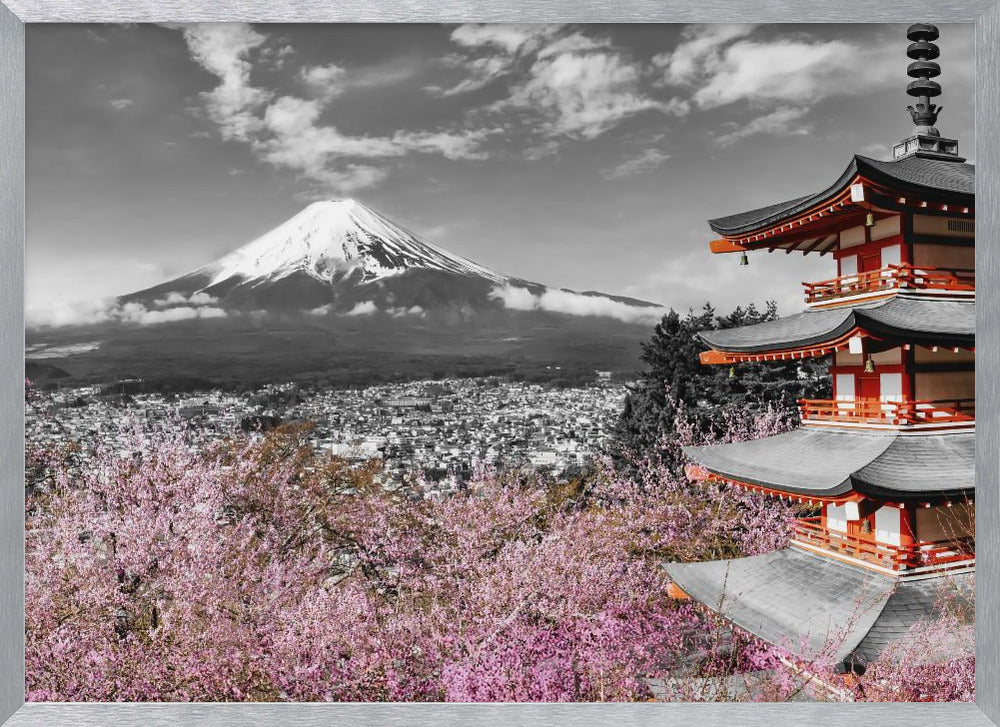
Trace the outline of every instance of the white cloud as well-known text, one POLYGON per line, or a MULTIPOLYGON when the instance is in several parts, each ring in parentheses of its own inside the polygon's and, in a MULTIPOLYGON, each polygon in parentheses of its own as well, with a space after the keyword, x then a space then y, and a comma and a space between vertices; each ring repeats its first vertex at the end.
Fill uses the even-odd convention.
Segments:
POLYGON ((604 177, 610 180, 614 180, 636 175, 649 173, 660 167, 665 161, 669 159, 670 155, 653 148, 643 150, 640 154, 625 160, 613 168, 604 171, 604 177))
POLYGON ((183 34, 193 59, 207 71, 219 78, 220 84, 215 88, 202 94, 208 116, 217 124, 224 139, 230 140, 249 141, 260 128, 259 110, 271 97, 271 92, 250 85, 251 68, 250 53, 266 42, 266 37, 245 24, 222 24, 210 23, 184 26, 183 34))
POLYGON ((454 65, 459 65, 470 75, 449 88, 443 88, 439 86, 427 86, 424 90, 436 96, 449 97, 478 90, 499 79, 511 69, 513 64, 511 58, 497 55, 466 59, 456 56, 449 56, 444 62, 454 65))
POLYGON ((461 46, 470 48, 493 47, 504 51, 509 55, 535 49, 541 41, 557 32, 561 26, 557 25, 517 24, 466 24, 455 29, 450 36, 452 41, 461 46))
POLYGON ((755 118, 731 132, 719 136, 715 139, 720 145, 727 146, 742 138, 759 134, 778 135, 804 135, 810 132, 812 126, 802 123, 802 119, 808 112, 807 108, 782 106, 767 114, 755 118))
MULTIPOLYGON (((428 87, 428 91, 444 97, 476 90, 501 78, 518 76, 511 84, 509 95, 478 111, 487 114, 505 115, 512 111, 524 114, 527 128, 536 128, 549 137, 569 136, 581 139, 594 139, 634 115, 650 110, 681 115, 688 111, 688 104, 677 98, 665 100, 651 97, 642 89, 644 66, 612 46, 608 39, 591 37, 578 30, 569 31, 562 26, 491 26, 472 25, 458 27, 451 35, 456 44, 480 53, 445 57, 445 64, 463 67, 469 76, 449 88, 428 87)), ((546 149, 536 144, 530 148, 536 151, 532 158, 544 157, 546 149)))
POLYGON ((664 83, 690 86, 693 90, 691 101, 700 108, 709 109, 740 101, 748 101, 752 103, 809 104, 830 96, 869 92, 874 87, 899 80, 899 54, 896 45, 876 42, 854 43, 842 40, 814 40, 801 36, 761 40, 751 38, 756 25, 697 25, 686 29, 682 43, 671 53, 660 54, 653 59, 654 65, 662 69, 664 83), (853 82, 861 74, 865 83, 853 82))
POLYGON ((163 307, 181 305, 188 305, 201 306, 213 304, 219 301, 217 298, 203 292, 197 292, 190 295, 186 296, 178 292, 171 292, 165 298, 156 300, 152 303, 156 307, 163 307))
POLYGON ((393 137, 393 141, 405 150, 429 153, 438 153, 449 159, 483 159, 488 155, 480 150, 481 145, 492 132, 486 129, 478 129, 461 132, 399 132, 393 137))
POLYGON ((810 42, 781 40, 767 43, 744 41, 732 45, 723 53, 718 65, 712 68, 707 82, 694 93, 693 100, 701 108, 712 108, 744 99, 759 102, 765 100, 785 102, 814 102, 819 98, 862 84, 851 84, 849 72, 854 68, 856 48, 842 41, 810 42))
POLYGON ((537 57, 543 59, 568 53, 580 53, 602 49, 611 49, 609 41, 596 39, 586 36, 579 31, 557 39, 544 47, 538 52, 537 57))
POLYGON ((437 96, 448 97, 478 90, 509 75, 523 58, 538 50, 547 40, 555 36, 562 28, 558 25, 470 24, 457 27, 451 34, 451 40, 460 46, 480 55, 469 56, 458 54, 452 54, 440 59, 444 65, 463 69, 468 77, 448 88, 435 85, 425 87, 425 91, 437 96))
POLYGON ((346 135, 333 126, 319 124, 322 107, 320 101, 285 96, 278 99, 265 110, 264 125, 272 136, 257 143, 255 147, 264 160, 275 166, 290 168, 309 179, 343 191, 348 191, 371 186, 383 180, 389 172, 383 168, 354 162, 346 162, 344 158, 382 159, 402 156, 411 152, 436 153, 450 159, 471 159, 484 157, 478 149, 488 132, 480 130, 468 132, 398 132, 392 137, 362 137, 346 135))
POLYGON ((172 293, 164 298, 153 302, 153 309, 136 302, 120 304, 115 298, 86 301, 54 301, 46 305, 26 309, 26 325, 30 328, 55 328, 69 326, 81 326, 112 322, 139 325, 149 325, 186 320, 219 318, 227 316, 226 311, 214 305, 218 299, 204 293, 198 293, 188 296, 177 293, 172 293))
POLYGON ((614 52, 600 51, 585 54, 565 53, 540 58, 532 65, 528 79, 515 87, 509 99, 500 102, 493 107, 498 110, 510 107, 542 111, 548 119, 545 123, 548 133, 555 135, 563 134, 588 139, 596 138, 625 119, 644 111, 653 110, 681 115, 688 110, 685 102, 675 99, 664 102, 647 96, 640 90, 641 67, 614 52))
POLYGON ((591 296, 565 290, 547 289, 539 296, 525 288, 507 285, 494 287, 490 296, 502 302, 506 308, 517 310, 540 310, 571 315, 611 317, 629 323, 652 323, 660 320, 666 311, 659 307, 639 307, 601 296, 591 296))
POLYGON ((346 68, 335 64, 308 67, 301 69, 301 76, 306 85, 316 94, 324 98, 330 99, 341 94, 344 89, 343 83, 347 74, 346 68))
MULTIPOLYGON (((414 316, 422 316, 426 313, 423 308, 419 306, 413 306, 409 307, 391 307, 386 309, 385 313, 393 317, 414 316)), ((370 315, 379 311, 376 305, 373 301, 363 301, 358 303, 349 311, 342 315, 355 316, 370 315)), ((305 311, 308 315, 320 317, 328 315, 333 309, 332 304, 328 304, 305 311)))
POLYGON ((369 315, 374 313, 377 311, 377 307, 373 301, 363 301, 357 303, 352 309, 344 314, 350 316, 369 315))
POLYGON ((398 131, 389 136, 357 136, 343 133, 335 125, 323 121, 329 104, 347 85, 366 86, 395 82, 413 70, 392 66, 379 66, 356 75, 335 64, 309 67, 301 71, 302 79, 318 97, 306 99, 285 95, 276 99, 271 91, 254 87, 251 83, 251 53, 267 41, 267 37, 244 25, 196 25, 183 28, 192 58, 221 81, 218 87, 202 94, 208 116, 218 125, 223 138, 247 143, 260 159, 274 166, 290 169, 309 182, 321 185, 325 191, 348 192, 378 184, 388 176, 389 168, 370 162, 417 153, 439 154, 451 160, 478 159, 485 156, 479 147, 490 133, 482 130, 460 131, 441 130, 421 131, 398 131))
POLYGON ((54 300, 44 305, 27 307, 25 311, 25 319, 26 327, 31 328, 57 327, 87 325, 105 322, 110 320, 110 310, 114 303, 114 300, 78 301, 54 300))
POLYGON ((750 34, 756 26, 749 24, 709 24, 688 26, 682 35, 682 41, 673 52, 659 54, 652 59, 654 65, 663 68, 665 81, 674 84, 687 84, 695 79, 704 65, 717 54, 720 48, 727 43, 750 34))
POLYGON ((505 285, 507 286, 495 286, 491 292, 491 297, 495 298, 503 302, 505 307, 518 310, 532 310, 538 308, 540 298, 526 288, 515 286, 505 285))

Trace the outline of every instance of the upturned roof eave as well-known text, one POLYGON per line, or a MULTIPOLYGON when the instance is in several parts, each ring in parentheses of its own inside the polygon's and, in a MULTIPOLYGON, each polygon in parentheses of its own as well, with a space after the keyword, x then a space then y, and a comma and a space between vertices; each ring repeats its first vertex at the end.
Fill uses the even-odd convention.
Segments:
POLYGON ((712 475, 734 483, 808 499, 827 500, 841 499, 854 493, 894 501, 926 502, 930 500, 974 497, 974 432, 930 435, 911 437, 894 432, 854 430, 846 431, 801 427, 780 435, 744 442, 685 447, 684 454, 712 475))
POLYGON ((713 350, 722 354, 743 355, 761 355, 844 345, 844 339, 855 333, 913 344, 952 347, 971 347, 975 345, 975 301, 942 301, 919 299, 898 294, 877 304, 860 303, 856 306, 805 311, 771 321, 733 328, 698 332, 698 337, 713 350), (790 330, 780 329, 779 324, 791 325, 790 330), (797 333, 794 325, 800 325, 801 331, 797 333))
MULTIPOLYGON (((842 194, 861 177, 899 192, 923 194, 935 198, 945 198, 970 204, 974 203, 974 192, 967 192, 917 183, 889 173, 882 166, 893 162, 883 162, 855 154, 845 169, 833 184, 817 193, 739 213, 709 220, 708 224, 713 231, 723 236, 730 237, 760 232, 792 219, 813 208, 824 206, 842 194)), ((959 164, 963 162, 955 161, 941 161, 942 164, 959 164)))

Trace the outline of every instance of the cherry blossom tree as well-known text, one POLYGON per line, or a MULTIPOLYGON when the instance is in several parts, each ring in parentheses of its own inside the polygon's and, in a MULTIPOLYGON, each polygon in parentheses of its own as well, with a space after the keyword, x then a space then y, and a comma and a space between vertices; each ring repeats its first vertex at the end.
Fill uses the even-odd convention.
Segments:
MULTIPOLYGON (((308 443, 309 426, 289 425, 212 445, 193 439, 179 421, 154 427, 125 422, 108 445, 83 442, 59 448, 29 447, 26 507, 26 687, 29 700, 360 700, 560 701, 649 699, 652 683, 662 684, 661 699, 718 699, 720 693, 692 686, 751 672, 773 674, 769 681, 725 698, 784 699, 798 688, 783 670, 780 652, 734 629, 693 604, 668 598, 663 560, 727 557, 764 552, 786 543, 792 511, 744 491, 689 483, 661 465, 641 460, 625 474, 605 462, 592 477, 563 483, 482 467, 459 494, 440 500, 418 499, 384 481, 377 462, 361 466, 316 453, 308 443)), ((741 438, 773 433, 788 425, 778 412, 734 425, 722 436, 741 438)), ((963 668, 956 667, 953 680, 926 687, 946 694, 967 694, 963 668)), ((892 672, 901 684, 913 681, 912 673, 892 672)))

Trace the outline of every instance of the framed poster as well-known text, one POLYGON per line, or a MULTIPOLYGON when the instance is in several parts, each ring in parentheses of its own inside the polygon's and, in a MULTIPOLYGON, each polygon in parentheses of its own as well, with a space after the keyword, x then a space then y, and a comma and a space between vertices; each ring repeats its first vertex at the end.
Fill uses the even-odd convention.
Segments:
POLYGON ((434 722, 688 719, 847 722, 995 722, 994 670, 996 459, 991 236, 996 223, 995 6, 804 9, 783 16, 744 5, 717 8, 538 9, 512 25, 513 11, 256 8, 22 8, 0 8, 2 122, 3 355, 9 359, 4 412, 3 590, 4 708, 10 723, 434 722), (977 276, 988 304, 976 309, 977 276))

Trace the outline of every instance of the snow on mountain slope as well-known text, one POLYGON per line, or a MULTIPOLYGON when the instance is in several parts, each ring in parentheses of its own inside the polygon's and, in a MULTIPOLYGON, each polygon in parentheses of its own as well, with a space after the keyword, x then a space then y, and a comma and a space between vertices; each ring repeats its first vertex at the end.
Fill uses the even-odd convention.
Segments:
POLYGON ((284 223, 217 261, 194 272, 193 276, 208 276, 206 288, 239 277, 245 284, 256 285, 276 281, 301 272, 319 281, 330 283, 358 269, 362 271, 361 282, 367 283, 398 275, 412 269, 434 270, 485 279, 498 284, 507 283, 507 278, 485 267, 423 241, 407 230, 352 199, 315 202, 284 223))
POLYGON ((473 315, 486 315, 548 312, 565 315, 612 317, 631 322, 652 320, 660 313, 657 304, 593 292, 579 293, 505 275, 426 242, 409 231, 353 199, 315 202, 277 227, 219 259, 185 275, 116 299, 122 310, 108 314, 107 318, 129 320, 145 311, 158 320, 186 316, 275 313, 284 316, 299 314, 330 316, 353 315, 363 312, 393 315, 400 313, 466 321, 473 315))

